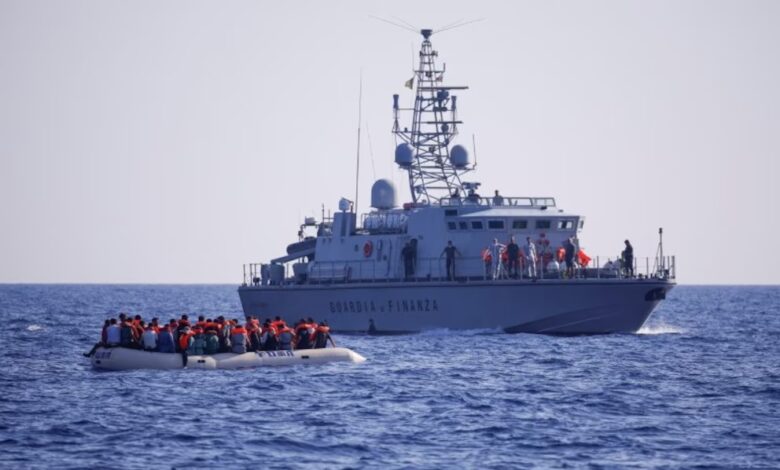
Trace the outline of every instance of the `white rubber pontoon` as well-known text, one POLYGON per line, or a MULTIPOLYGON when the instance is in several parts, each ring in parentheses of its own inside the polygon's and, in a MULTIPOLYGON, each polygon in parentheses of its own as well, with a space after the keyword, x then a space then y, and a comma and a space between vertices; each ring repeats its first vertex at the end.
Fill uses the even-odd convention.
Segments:
MULTIPOLYGON (((189 355, 186 367, 190 369, 235 369, 274 366, 286 366, 300 364, 321 364, 333 362, 343 362, 360 363, 366 361, 363 356, 347 348, 326 348, 289 351, 276 351, 248 352, 243 354, 225 353, 210 355, 189 355)), ((91 359, 94 368, 109 370, 151 369, 180 369, 184 367, 182 355, 178 353, 158 353, 118 347, 112 348, 101 348, 97 349, 91 359)))

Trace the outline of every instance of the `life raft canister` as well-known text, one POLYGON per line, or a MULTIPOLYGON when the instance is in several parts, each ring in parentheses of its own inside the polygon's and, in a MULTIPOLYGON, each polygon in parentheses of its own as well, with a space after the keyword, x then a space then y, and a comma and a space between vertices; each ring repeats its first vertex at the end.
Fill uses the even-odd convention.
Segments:
POLYGON ((364 245, 363 249, 364 255, 367 258, 371 256, 373 252, 373 245, 371 241, 367 241, 364 245))

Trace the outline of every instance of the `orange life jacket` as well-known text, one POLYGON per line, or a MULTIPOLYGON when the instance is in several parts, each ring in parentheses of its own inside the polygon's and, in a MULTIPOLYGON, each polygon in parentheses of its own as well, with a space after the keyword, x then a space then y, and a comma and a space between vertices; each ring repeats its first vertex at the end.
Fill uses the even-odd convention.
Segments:
POLYGON ((247 334, 247 330, 243 327, 239 326, 235 327, 233 327, 231 331, 231 335, 234 334, 242 334, 246 335, 247 334))
POLYGON ((271 322, 271 326, 278 330, 283 327, 287 328, 286 322, 283 320, 276 320, 271 322))
POLYGON ((186 351, 189 347, 189 338, 194 335, 190 332, 186 333, 181 333, 179 337, 179 346, 181 350, 186 351))
POLYGON ((561 247, 557 249, 556 256, 558 262, 563 262, 565 258, 565 248, 561 247))
POLYGON ((485 248, 482 252, 482 258, 485 263, 492 262, 492 256, 491 252, 489 248, 485 248))

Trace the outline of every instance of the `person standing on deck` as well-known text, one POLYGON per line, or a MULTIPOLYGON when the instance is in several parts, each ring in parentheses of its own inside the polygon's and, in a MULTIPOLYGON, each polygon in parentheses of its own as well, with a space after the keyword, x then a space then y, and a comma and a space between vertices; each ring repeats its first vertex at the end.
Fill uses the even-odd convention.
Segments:
POLYGON ((495 195, 493 199, 493 205, 496 206, 502 206, 504 201, 504 198, 500 195, 498 190, 495 190, 495 195))
POLYGON ((564 256, 566 267, 566 277, 570 279, 574 278, 574 264, 575 246, 573 242, 571 237, 566 239, 564 246, 565 251, 564 256))
POLYGON ((626 277, 632 278, 634 275, 633 262, 634 264, 633 248, 629 240, 627 238, 624 242, 626 247, 622 253, 622 257, 624 270, 626 277))
POLYGON ((509 243, 506 247, 507 255, 508 259, 507 264, 508 275, 513 278, 518 278, 519 247, 514 236, 512 236, 509 243))
POLYGON ((454 261, 456 255, 461 256, 460 252, 453 244, 451 239, 443 250, 441 256, 446 256, 446 271, 448 280, 454 280, 455 276, 455 270, 454 261))
POLYGON ((536 278, 537 274, 536 272, 537 254, 535 245, 529 236, 527 239, 525 249, 525 253, 527 269, 527 273, 528 277, 532 278, 536 278))
POLYGON ((493 244, 491 246, 491 254, 493 262, 493 268, 492 279, 495 280, 499 278, 503 274, 502 253, 506 246, 499 242, 497 238, 494 238, 493 244))

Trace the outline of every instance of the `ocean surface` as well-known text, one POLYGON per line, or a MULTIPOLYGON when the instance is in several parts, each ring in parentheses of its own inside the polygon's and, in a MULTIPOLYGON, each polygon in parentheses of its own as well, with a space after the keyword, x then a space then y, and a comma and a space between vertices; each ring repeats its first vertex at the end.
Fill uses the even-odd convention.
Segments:
POLYGON ((166 319, 184 313, 243 317, 235 286, 1 285, 0 290, 0 343, 5 361, 0 372, 0 468, 73 468, 96 467, 145 468, 239 467, 376 468, 780 468, 780 287, 677 287, 638 334, 562 337, 522 334, 510 335, 488 330, 460 331, 437 330, 409 336, 387 337, 335 336, 337 343, 367 356, 367 363, 230 371, 160 371, 98 372, 82 355, 97 339, 104 319, 121 311, 166 319))

